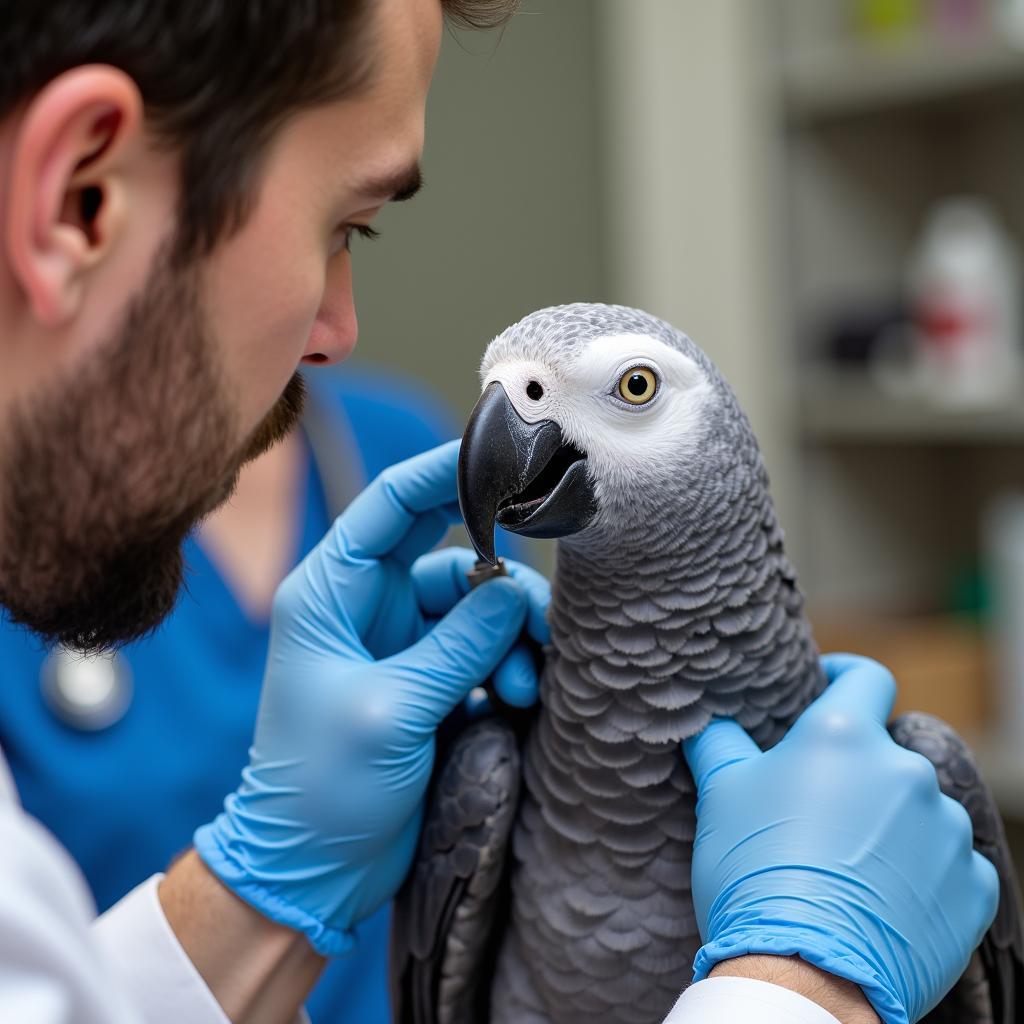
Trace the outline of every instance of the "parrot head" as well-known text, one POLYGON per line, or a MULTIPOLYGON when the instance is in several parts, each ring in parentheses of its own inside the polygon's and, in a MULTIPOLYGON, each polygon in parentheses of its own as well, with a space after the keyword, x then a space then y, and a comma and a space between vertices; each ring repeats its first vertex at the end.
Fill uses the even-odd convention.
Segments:
POLYGON ((736 452, 757 450, 750 428, 727 384, 705 354, 683 333, 645 312, 620 306, 575 304, 539 310, 504 331, 488 345, 481 368, 483 392, 471 415, 463 439, 458 468, 459 501, 470 537, 480 557, 494 565, 494 525, 528 537, 591 539, 606 545, 665 530, 679 532, 709 500, 709 486, 737 490, 736 476, 759 472, 759 466, 743 465, 736 452))

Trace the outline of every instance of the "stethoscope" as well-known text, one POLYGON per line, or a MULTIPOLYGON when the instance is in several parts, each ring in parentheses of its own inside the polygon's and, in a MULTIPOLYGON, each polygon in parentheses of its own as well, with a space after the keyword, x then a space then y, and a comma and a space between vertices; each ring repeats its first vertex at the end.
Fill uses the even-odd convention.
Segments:
MULTIPOLYGON (((81 732, 96 732, 110 727, 122 719, 130 707, 134 689, 132 673, 127 658, 119 651, 84 657, 59 645, 48 654, 40 670, 40 687, 43 698, 51 713, 66 725, 81 732)), ((342 413, 317 396, 316 388, 310 386, 302 424, 321 482, 329 515, 332 520, 349 504, 365 483, 363 466, 350 425, 342 413)))
POLYGON ((84 657, 59 645, 50 652, 43 663, 40 673, 42 695, 51 712, 64 723, 83 732, 99 731, 112 725, 123 717, 131 702, 133 687, 131 670, 125 657, 117 651, 84 657))

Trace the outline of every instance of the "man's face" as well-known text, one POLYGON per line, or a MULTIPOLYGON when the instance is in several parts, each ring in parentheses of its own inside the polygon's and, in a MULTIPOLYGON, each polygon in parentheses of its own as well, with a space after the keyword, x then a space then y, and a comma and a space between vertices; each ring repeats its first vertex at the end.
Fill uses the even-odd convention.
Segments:
POLYGON ((388 200, 414 190, 422 145, 425 100, 439 45, 441 14, 437 0, 383 0, 375 6, 374 71, 369 88, 359 95, 299 114, 272 140, 255 205, 244 227, 197 264, 179 271, 168 258, 174 239, 155 232, 161 218, 150 217, 150 236, 136 244, 152 253, 144 274, 133 278, 129 262, 119 276, 124 291, 110 316, 110 293, 85 308, 97 336, 81 357, 34 377, 30 357, 26 387, 0 403, 0 597, 13 618, 56 640, 81 648, 103 647, 133 638, 156 625, 172 607, 182 578, 181 543, 196 521, 229 496, 240 466, 283 434, 296 419, 301 398, 297 365, 335 362, 349 355, 357 340, 348 241, 388 200), (109 310, 104 323, 95 310, 109 310))

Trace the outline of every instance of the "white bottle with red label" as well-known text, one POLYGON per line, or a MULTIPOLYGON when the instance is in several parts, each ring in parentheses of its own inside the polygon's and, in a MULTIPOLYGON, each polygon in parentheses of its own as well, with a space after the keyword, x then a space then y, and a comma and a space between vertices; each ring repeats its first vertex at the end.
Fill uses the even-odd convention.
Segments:
POLYGON ((1021 299, 1020 260, 1017 247, 987 203, 970 197, 944 200, 930 214, 912 260, 909 281, 915 345, 921 383, 932 398, 945 404, 977 406, 999 404, 1019 393, 1021 366, 1021 299))

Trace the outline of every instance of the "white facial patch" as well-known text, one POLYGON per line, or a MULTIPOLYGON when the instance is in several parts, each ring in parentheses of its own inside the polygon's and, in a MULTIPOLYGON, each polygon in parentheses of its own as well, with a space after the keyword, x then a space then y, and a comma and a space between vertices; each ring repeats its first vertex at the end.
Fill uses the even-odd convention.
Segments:
POLYGON ((548 419, 560 424, 564 437, 586 452, 595 481, 614 486, 646 464, 663 467, 668 460, 684 458, 699 445, 701 415, 714 390, 697 363, 675 348, 655 338, 641 334, 617 334, 596 338, 567 357, 563 366, 550 356, 544 360, 514 359, 488 365, 486 359, 482 370, 483 386, 499 381, 521 418, 530 423, 548 419), (658 382, 655 397, 647 404, 631 405, 619 394, 620 381, 637 368, 652 370, 658 382))

